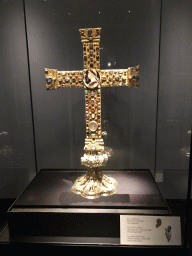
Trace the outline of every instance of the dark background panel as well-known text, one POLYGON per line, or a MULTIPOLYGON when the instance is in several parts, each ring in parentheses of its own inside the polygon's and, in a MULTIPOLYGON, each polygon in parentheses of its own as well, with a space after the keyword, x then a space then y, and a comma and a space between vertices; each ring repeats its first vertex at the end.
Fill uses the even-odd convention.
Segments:
POLYGON ((140 88, 102 88, 102 114, 103 128, 108 134, 104 144, 115 152, 108 162, 105 168, 150 168, 154 174, 155 140, 156 115, 158 68, 160 13, 160 1, 141 1, 139 5, 137 1, 65 1, 26 1, 26 6, 27 28, 28 34, 32 89, 34 112, 38 170, 42 168, 84 168, 80 162, 80 157, 84 154, 83 150, 85 135, 85 112, 84 93, 83 89, 75 88, 52 91, 46 91, 44 75, 44 68, 54 68, 60 70, 83 70, 82 47, 80 37, 79 28, 94 27, 102 27, 101 38, 101 69, 113 68, 126 68, 140 64, 140 88))
POLYGON ((191 15, 192 11, 192 1, 185 1, 183 2, 175 0, 177 1, 163 1, 162 24, 161 46, 160 65, 159 101, 158 123, 157 168, 170 169, 188 169, 189 159, 192 112, 192 102, 191 98, 192 94, 192 89, 191 85, 192 81, 192 64, 190 56, 192 55, 192 19, 191 15))
POLYGON ((0 73, 1 77, 0 84, 0 198, 12 198, 16 197, 21 193, 36 174, 33 133, 31 110, 31 105, 29 81, 26 42, 23 7, 23 1, 19 0, 15 1, 4 1, 0 0, 0 31, 1 35, 0 46, 0 73))
POLYGON ((192 52, 192 15, 192 1, 177 1, 163 1, 162 8, 161 38, 159 91, 158 106, 157 135, 157 154, 156 171, 163 175, 163 181, 160 185, 162 192, 166 198, 186 199, 190 151, 191 128, 192 122, 192 64, 191 60, 192 52))

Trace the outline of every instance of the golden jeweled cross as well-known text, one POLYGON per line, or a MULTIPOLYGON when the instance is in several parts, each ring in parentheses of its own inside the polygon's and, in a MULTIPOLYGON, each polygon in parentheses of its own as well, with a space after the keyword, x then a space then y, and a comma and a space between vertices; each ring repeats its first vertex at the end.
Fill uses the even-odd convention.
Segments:
POLYGON ((90 168, 85 175, 77 179, 71 189, 75 193, 80 194, 84 197, 91 199, 114 194, 116 191, 117 182, 112 178, 106 176, 97 168, 106 164, 108 157, 104 150, 104 143, 102 138, 101 121, 101 87, 125 86, 138 88, 139 84, 139 66, 134 67, 130 67, 127 69, 118 69, 100 70, 100 38, 101 28, 89 28, 85 29, 79 29, 81 36, 81 41, 83 44, 83 51, 84 71, 58 71, 55 69, 45 69, 46 86, 48 90, 53 89, 57 89, 63 87, 76 87, 85 89, 85 109, 86 131, 85 145, 84 147, 85 153, 80 162, 90 168))

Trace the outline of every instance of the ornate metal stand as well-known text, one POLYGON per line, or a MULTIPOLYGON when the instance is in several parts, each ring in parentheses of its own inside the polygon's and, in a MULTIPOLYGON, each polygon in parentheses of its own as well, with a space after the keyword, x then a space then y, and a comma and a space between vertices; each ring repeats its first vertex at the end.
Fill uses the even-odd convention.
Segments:
POLYGON ((117 190, 116 187, 118 184, 116 180, 103 174, 103 172, 98 168, 90 168, 86 173, 86 174, 78 178, 77 179, 71 189, 73 193, 79 194, 83 197, 85 198, 92 199, 98 198, 102 196, 107 196, 115 194, 117 190))

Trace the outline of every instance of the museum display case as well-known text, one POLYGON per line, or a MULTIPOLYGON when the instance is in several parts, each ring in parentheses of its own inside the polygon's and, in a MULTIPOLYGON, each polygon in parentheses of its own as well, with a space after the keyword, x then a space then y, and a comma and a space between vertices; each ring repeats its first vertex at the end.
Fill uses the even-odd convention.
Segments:
MULTIPOLYGON (((15 133, 10 129, 9 136, 16 136, 17 140, 3 141, 7 150, 10 143, 12 150, 6 159, 1 153, 0 158, 3 167, 13 179, 22 180, 22 185, 17 181, 17 190, 12 192, 8 177, 0 197, 8 197, 9 193, 17 198, 7 211, 8 224, 0 236, 0 243, 13 243, 79 245, 95 245, 122 248, 134 246, 183 249, 189 245, 188 235, 191 225, 189 217, 190 212, 191 180, 190 166, 192 97, 191 82, 192 63, 190 59, 191 47, 191 33, 189 33, 192 23, 190 12, 192 5, 191 1, 184 4, 179 1, 137 1, 133 0, 107 1, 81 1, 26 0, 11 2, 1 2, 2 8, 9 13, 15 12, 23 15, 23 20, 8 44, 4 44, 5 52, 10 52, 12 40, 23 41, 22 54, 14 56, 16 60, 15 66, 10 66, 11 55, 5 61, 6 73, 20 78, 13 87, 11 77, 7 87, 14 91, 16 96, 12 101, 18 113, 12 122, 25 124, 26 136, 23 131, 15 133), (24 168, 14 173, 14 160, 24 168), (16 66, 22 68, 14 74, 16 66), (26 91, 19 97, 23 87, 26 91), (13 165, 9 171, 8 162, 13 165), (30 159, 30 168, 26 163, 30 159)), ((15 15, 13 19, 7 17, 7 25, 18 19, 15 15)), ((5 99, 11 97, 8 89, 5 99)), ((7 102, 3 100, 2 107, 6 107, 7 102)), ((2 178, 7 175, 1 172, 2 178)), ((9 118, 4 115, 2 120, 9 118)), ((11 25, 8 32, 12 32, 11 25)))

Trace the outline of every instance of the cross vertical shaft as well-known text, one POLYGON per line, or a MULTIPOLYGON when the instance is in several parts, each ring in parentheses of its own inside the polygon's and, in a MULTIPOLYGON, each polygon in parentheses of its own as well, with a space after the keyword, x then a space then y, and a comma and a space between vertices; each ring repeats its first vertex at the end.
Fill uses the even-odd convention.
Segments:
POLYGON ((101 28, 94 29, 79 29, 81 36, 81 41, 83 45, 83 55, 84 77, 85 99, 85 107, 86 129, 86 134, 85 145, 84 149, 89 151, 91 150, 98 151, 102 150, 104 145, 102 137, 101 128, 101 96, 100 73, 99 75, 100 67, 100 36, 101 28))

